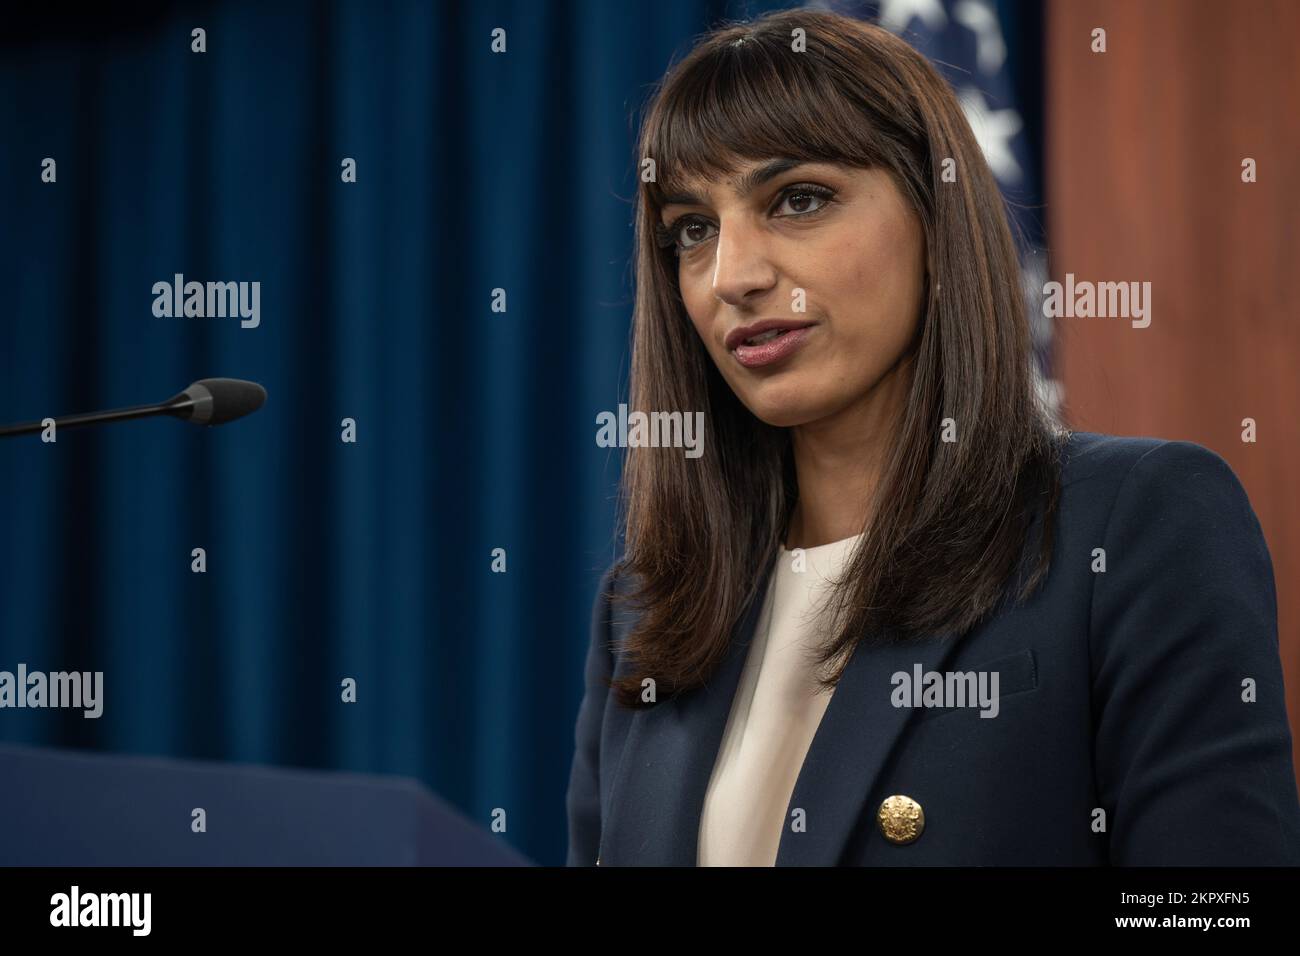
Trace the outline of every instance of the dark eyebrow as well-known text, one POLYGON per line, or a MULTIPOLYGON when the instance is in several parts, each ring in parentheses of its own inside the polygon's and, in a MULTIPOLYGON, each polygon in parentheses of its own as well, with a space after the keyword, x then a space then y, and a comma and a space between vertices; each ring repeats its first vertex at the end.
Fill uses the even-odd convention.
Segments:
MULTIPOLYGON (((753 168, 747 173, 732 178, 731 183, 738 195, 747 195, 769 180, 805 163, 805 161, 791 158, 779 158, 753 168)), ((705 205, 704 200, 692 193, 676 193, 665 197, 662 205, 705 205)))

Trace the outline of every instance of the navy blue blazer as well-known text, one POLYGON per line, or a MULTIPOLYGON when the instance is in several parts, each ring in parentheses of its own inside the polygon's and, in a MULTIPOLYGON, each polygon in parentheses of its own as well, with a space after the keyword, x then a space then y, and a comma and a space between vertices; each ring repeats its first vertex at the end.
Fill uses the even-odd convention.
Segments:
MULTIPOLYGON (((1262 529, 1237 478, 1220 456, 1194 443, 1076 433, 1068 442, 1052 567, 1044 586, 1021 607, 1006 600, 996 614, 961 638, 856 648, 816 731, 793 790, 775 863, 785 865, 1300 865, 1300 815, 1278 646, 1274 577, 1262 529), (978 707, 938 709, 893 706, 891 674, 921 671, 998 671, 999 715, 982 719, 978 707), (903 846, 889 841, 877 823, 877 808, 890 795, 906 795, 922 806, 925 824, 918 839, 903 846), (1093 571, 1095 548, 1105 548, 1105 572, 1093 571), (803 829, 789 825, 797 808, 804 810, 803 829)), ((708 686, 633 712, 616 704, 601 678, 624 671, 618 648, 634 613, 603 596, 622 584, 606 573, 595 608, 567 800, 570 865, 695 865, 703 801, 765 589, 761 587, 733 635, 730 653, 708 686)))

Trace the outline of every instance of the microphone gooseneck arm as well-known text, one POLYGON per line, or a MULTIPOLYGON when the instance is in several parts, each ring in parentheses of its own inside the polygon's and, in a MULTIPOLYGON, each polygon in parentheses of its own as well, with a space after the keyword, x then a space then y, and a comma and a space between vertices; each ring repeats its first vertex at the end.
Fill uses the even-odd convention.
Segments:
MULTIPOLYGON (((155 404, 134 406, 113 410, 75 415, 54 419, 55 426, 58 431, 80 426, 148 417, 168 413, 168 405, 155 404)), ((42 420, 0 427, 0 437, 6 437, 38 433, 46 427, 42 420)))
MULTIPOLYGON (((201 425, 222 424, 258 410, 265 399, 265 390, 255 383, 231 379, 204 379, 192 384, 184 391, 165 402, 61 417, 53 420, 57 432, 74 427, 166 415, 201 425)), ((39 433, 48 426, 41 420, 0 427, 0 438, 39 433)))

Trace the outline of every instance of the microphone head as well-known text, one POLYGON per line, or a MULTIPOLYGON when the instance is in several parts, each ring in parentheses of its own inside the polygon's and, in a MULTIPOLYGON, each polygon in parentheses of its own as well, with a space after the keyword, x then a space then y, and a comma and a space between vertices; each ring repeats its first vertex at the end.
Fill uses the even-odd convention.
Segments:
POLYGON ((193 404, 185 418, 195 424, 218 425, 240 418, 257 410, 264 404, 267 393, 260 384, 249 381, 227 378, 210 378, 197 381, 187 388, 178 398, 191 400, 193 404))

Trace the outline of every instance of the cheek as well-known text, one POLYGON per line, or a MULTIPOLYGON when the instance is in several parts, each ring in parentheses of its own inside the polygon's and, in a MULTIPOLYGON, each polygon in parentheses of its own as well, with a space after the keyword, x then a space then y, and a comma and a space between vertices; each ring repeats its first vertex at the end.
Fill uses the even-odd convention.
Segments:
POLYGON ((714 316, 714 300, 711 290, 710 276, 701 274, 699 269, 680 269, 678 283, 683 304, 693 327, 708 348, 712 351, 713 345, 709 334, 714 316))
POLYGON ((870 231, 862 230, 840 244, 836 268, 826 270, 824 281, 832 297, 828 305, 833 315, 845 319, 845 333, 887 342, 906 342, 917 322, 924 276, 924 262, 918 228, 905 221, 876 225, 870 231))

